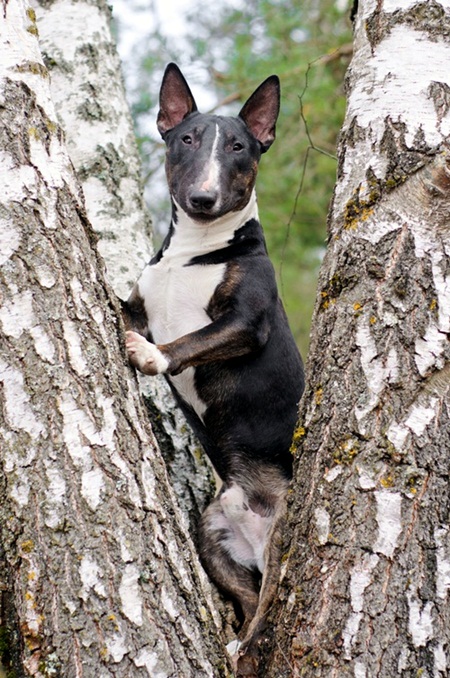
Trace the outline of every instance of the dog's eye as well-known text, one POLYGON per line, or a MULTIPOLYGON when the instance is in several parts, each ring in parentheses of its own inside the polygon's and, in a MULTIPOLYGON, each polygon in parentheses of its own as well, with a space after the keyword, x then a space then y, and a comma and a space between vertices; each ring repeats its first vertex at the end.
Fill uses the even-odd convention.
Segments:
POLYGON ((243 150, 244 147, 242 143, 240 142, 235 142, 233 146, 233 151, 237 151, 236 152, 243 150))
POLYGON ((192 143, 192 138, 190 135, 186 135, 182 137, 182 139, 183 143, 187 145, 191 145, 192 143))

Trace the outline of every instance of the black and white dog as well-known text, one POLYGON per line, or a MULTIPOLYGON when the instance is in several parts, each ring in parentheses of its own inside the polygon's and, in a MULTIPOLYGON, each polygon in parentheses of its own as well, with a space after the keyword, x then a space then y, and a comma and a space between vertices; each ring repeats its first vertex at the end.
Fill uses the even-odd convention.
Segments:
POLYGON ((280 98, 278 77, 271 76, 251 95, 237 118, 200 114, 186 81, 175 63, 167 66, 161 88, 157 126, 167 146, 166 169, 173 208, 172 223, 161 249, 145 268, 124 308, 127 331, 127 348, 131 363, 146 375, 165 374, 179 404, 224 484, 218 495, 203 514, 200 527, 200 552, 205 568, 216 583, 241 604, 246 630, 258 607, 262 572, 264 589, 272 535, 291 475, 290 445, 304 382, 302 363, 278 295, 273 267, 268 257, 258 212, 254 186, 260 157, 273 143, 280 98))

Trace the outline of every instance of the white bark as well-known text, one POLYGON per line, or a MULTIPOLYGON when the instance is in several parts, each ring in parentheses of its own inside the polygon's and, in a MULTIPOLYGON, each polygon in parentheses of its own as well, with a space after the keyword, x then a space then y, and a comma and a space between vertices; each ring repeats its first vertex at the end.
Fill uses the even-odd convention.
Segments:
POLYGON ((295 496, 292 500, 291 523, 294 534, 286 559, 281 594, 286 603, 279 616, 279 639, 268 676, 393 676, 446 676, 450 670, 449 625, 450 499, 448 471, 450 408, 449 351, 450 309, 450 201, 450 40, 450 2, 359 1, 355 27, 355 50, 347 79, 348 105, 339 146, 338 178, 329 221, 329 246, 320 276, 305 394, 301 414, 295 496))
POLYGON ((137 385, 125 362, 115 300, 104 280, 92 233, 84 212, 83 199, 67 153, 50 94, 48 73, 40 57, 33 11, 21 0, 10 0, 0 9, 0 95, 2 124, 0 128, 0 253, 1 259, 0 304, 0 570, 6 614, 12 642, 15 667, 19 675, 79 677, 110 676, 209 676, 226 674, 208 583, 199 565, 139 398, 137 385))
POLYGON ((57 0, 50 3, 34 0, 40 46, 51 77, 51 93, 59 121, 65 132, 67 148, 83 189, 88 217, 100 238, 98 248, 107 264, 108 277, 119 297, 126 299, 132 286, 150 257, 152 249, 150 219, 143 202, 139 161, 130 114, 124 94, 120 63, 110 29, 110 10, 104 1, 74 3, 69 0, 57 0))

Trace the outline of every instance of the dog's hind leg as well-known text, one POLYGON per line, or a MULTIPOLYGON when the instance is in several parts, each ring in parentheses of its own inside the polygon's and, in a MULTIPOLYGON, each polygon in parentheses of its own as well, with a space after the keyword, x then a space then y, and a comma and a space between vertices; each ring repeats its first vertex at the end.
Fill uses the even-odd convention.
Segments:
POLYGON ((230 489, 222 492, 207 508, 202 515, 199 530, 200 559, 208 574, 218 587, 232 598, 240 605, 244 619, 242 629, 245 632, 258 607, 260 575, 255 564, 253 549, 237 526, 231 515, 234 511, 238 511, 237 504, 231 507, 227 506, 230 489))
POLYGON ((278 498, 276 509, 267 542, 264 555, 265 565, 257 609, 248 627, 243 641, 238 651, 236 678, 256 678, 258 674, 258 667, 260 652, 259 644, 266 629, 268 614, 272 605, 280 578, 280 571, 282 551, 283 529, 285 522, 286 501, 284 496, 278 498))
POLYGON ((200 529, 200 555, 206 570, 215 583, 239 603, 244 615, 244 623, 240 633, 243 641, 234 660, 237 664, 236 677, 258 677, 259 645, 266 628, 267 618, 279 580, 283 529, 286 503, 287 480, 272 469, 259 469, 257 474, 248 474, 244 482, 234 480, 222 489, 219 495, 203 514, 200 529), (263 581, 260 587, 261 571, 263 581))

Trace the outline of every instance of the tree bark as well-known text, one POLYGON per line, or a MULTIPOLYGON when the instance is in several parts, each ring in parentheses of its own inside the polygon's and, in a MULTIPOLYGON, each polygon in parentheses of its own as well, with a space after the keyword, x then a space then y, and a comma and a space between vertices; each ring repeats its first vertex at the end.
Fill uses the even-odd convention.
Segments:
POLYGON ((58 119, 64 131, 68 151, 84 193, 87 215, 99 238, 98 248, 107 265, 108 277, 119 297, 126 299, 135 281, 150 258, 152 250, 151 221, 143 200, 139 157, 131 117, 125 96, 120 63, 110 28, 112 18, 110 7, 102 0, 71 2, 67 0, 34 0, 32 4, 36 12, 36 22, 43 59, 50 75, 51 93, 58 119))
POLYGON ((296 478, 290 498, 289 521, 291 538, 286 543, 280 598, 273 615, 275 629, 267 640, 265 676, 325 676, 367 678, 401 676, 446 677, 450 670, 450 522, 449 454, 450 324, 450 153, 448 145, 450 130, 450 7, 448 3, 359 0, 355 23, 355 52, 347 77, 348 107, 340 139, 338 178, 329 218, 329 242, 319 281, 305 391, 296 435, 296 478))
MULTIPOLYGON (((80 0, 75 3, 65 0, 34 0, 41 52, 50 76, 51 93, 58 119, 64 131, 68 151, 83 191, 88 218, 99 238, 98 249, 106 264, 108 280, 120 299, 127 299, 134 283, 152 254, 151 220, 143 199, 140 162, 133 125, 125 95, 120 63, 111 31, 111 10, 104 0, 80 0)), ((180 410, 176 406, 164 377, 148 378, 139 376, 141 390, 151 418, 153 429, 182 509, 194 535, 199 517, 214 490, 212 473, 180 410)))
POLYGON ((0 210, 0 467, 0 579, 13 665, 18 676, 104 677, 111 676, 220 676, 228 673, 208 584, 198 562, 139 397, 136 382, 126 364, 116 301, 102 274, 102 264, 94 246, 96 240, 85 214, 82 195, 67 154, 50 95, 48 72, 40 57, 34 11, 22 0, 9 0, 0 7, 0 87, 1 91, 0 168, 2 187, 0 210))

